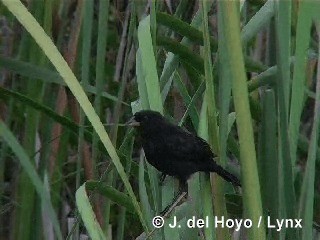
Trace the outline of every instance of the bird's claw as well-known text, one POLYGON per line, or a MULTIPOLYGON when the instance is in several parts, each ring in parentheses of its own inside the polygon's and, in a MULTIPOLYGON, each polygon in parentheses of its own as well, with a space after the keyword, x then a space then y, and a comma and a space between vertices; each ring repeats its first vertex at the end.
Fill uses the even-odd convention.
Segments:
POLYGON ((160 216, 164 217, 167 213, 169 210, 171 206, 171 204, 167 206, 164 210, 160 212, 160 216))

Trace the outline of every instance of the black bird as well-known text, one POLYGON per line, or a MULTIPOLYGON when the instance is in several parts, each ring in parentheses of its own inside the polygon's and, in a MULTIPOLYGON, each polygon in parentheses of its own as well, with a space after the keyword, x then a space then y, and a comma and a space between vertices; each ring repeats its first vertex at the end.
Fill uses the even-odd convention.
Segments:
POLYGON ((173 176, 179 179, 180 183, 185 187, 189 177, 196 172, 215 172, 227 181, 236 186, 241 186, 239 179, 224 169, 213 160, 214 156, 208 143, 201 138, 186 131, 182 128, 171 123, 164 118, 159 112, 148 110, 143 110, 135 114, 128 123, 128 125, 135 127, 140 135, 143 147, 147 161, 163 174, 173 176))

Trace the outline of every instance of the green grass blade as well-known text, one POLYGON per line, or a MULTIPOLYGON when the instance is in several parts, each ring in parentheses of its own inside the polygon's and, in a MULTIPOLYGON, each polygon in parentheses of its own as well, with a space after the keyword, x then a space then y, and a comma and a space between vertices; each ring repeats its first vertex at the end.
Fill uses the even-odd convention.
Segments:
MULTIPOLYGON (((162 46, 168 51, 173 53, 178 56, 181 60, 182 61, 189 64, 195 68, 199 73, 204 74, 204 63, 202 58, 197 54, 186 46, 182 44, 177 41, 167 37, 162 36, 157 38, 157 44, 162 46)), ((246 66, 248 70, 248 71, 257 72, 261 72, 266 70, 268 67, 247 57, 245 59, 246 66)))
POLYGON ((87 190, 96 191, 103 196, 111 200, 115 203, 123 207, 130 212, 135 213, 135 209, 133 205, 130 197, 126 194, 122 192, 121 192, 114 188, 103 183, 96 181, 88 181, 84 184, 87 190))
MULTIPOLYGON (((159 12, 157 12, 157 19, 159 23, 177 32, 191 40, 195 43, 201 45, 203 45, 203 36, 202 32, 195 27, 171 15, 165 13, 159 12)), ((217 42, 214 38, 210 37, 210 43, 213 50, 216 50, 218 45, 217 46, 217 42)))
MULTIPOLYGON (((3 69, 9 70, 15 73, 20 74, 25 77, 28 77, 36 79, 40 79, 46 83, 55 83, 64 86, 66 86, 66 84, 61 77, 58 72, 41 67, 37 66, 34 64, 6 57, 0 56, 0 68, 5 68, 3 69)), ((97 88, 90 85, 86 85, 85 92, 93 94, 97 94, 97 88)), ((102 96, 113 101, 118 102, 119 100, 114 96, 106 92, 102 92, 102 96)), ((120 102, 123 104, 128 106, 128 104, 124 102, 120 102)))
POLYGON ((270 20, 274 15, 274 7, 275 1, 270 0, 272 1, 267 1, 259 10, 249 21, 243 28, 241 32, 241 36, 243 43, 244 44, 248 42, 254 37, 256 36, 257 32, 259 32, 270 20))
POLYGON ((82 218, 82 219, 91 239, 98 240, 102 239, 100 240, 106 239, 98 222, 96 218, 90 203, 89 198, 86 191, 86 184, 85 182, 82 186, 77 189, 76 194, 76 201, 77 207, 82 218))

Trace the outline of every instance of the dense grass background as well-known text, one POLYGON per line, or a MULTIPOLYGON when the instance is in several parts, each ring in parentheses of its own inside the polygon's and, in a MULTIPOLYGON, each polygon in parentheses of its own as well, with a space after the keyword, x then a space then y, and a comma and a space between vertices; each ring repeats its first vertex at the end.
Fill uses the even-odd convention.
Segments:
POLYGON ((23 1, 2 0, 0 28, 1 46, 0 117, 0 239, 146 239, 291 239, 320 239, 320 150, 319 146, 320 72, 319 50, 320 46, 320 4, 316 1, 265 1, 261 0, 243 1, 160 1, 150 0, 117 1, 101 0, 47 1, 43 0, 23 1), (146 162, 133 130, 123 124, 139 109, 152 109, 161 112, 169 119, 207 140, 218 157, 216 161, 241 178, 242 188, 237 190, 214 174, 194 174, 189 182, 189 199, 175 208, 166 220, 167 224, 176 216, 182 227, 174 230, 166 224, 161 230, 152 227, 152 219, 170 202, 178 189, 177 182, 168 177, 163 186, 159 186, 159 173, 146 162), (254 228, 238 230, 214 227, 214 216, 237 219, 252 219, 254 228), (267 216, 275 223, 276 219, 302 219, 303 229, 268 229, 267 216), (209 229, 186 228, 186 221, 193 216, 200 218, 209 217, 209 229), (256 227, 261 218, 260 227, 256 227))

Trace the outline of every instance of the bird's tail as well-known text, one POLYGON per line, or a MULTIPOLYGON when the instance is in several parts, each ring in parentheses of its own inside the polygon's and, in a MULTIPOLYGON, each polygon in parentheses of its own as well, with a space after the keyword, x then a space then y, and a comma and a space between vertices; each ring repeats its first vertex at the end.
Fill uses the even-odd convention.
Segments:
POLYGON ((216 173, 227 181, 231 183, 236 186, 241 186, 240 180, 235 176, 229 172, 224 169, 224 168, 219 165, 215 163, 216 164, 210 165, 213 166, 209 168, 210 172, 216 172, 216 173))

